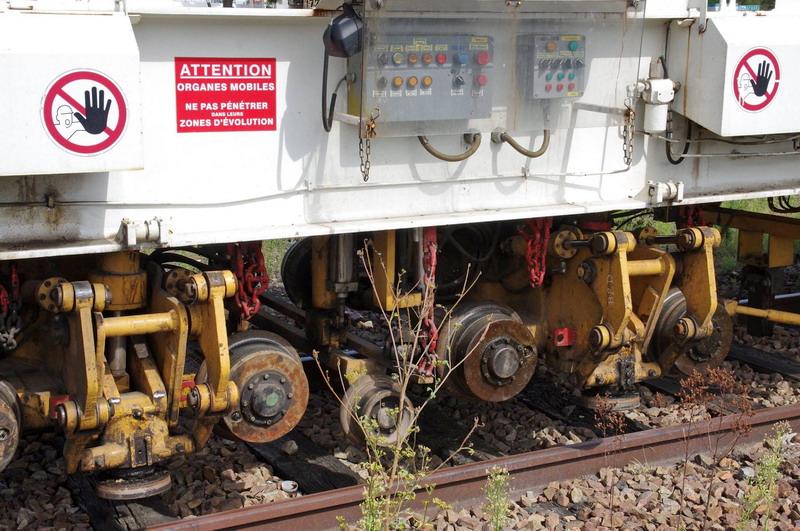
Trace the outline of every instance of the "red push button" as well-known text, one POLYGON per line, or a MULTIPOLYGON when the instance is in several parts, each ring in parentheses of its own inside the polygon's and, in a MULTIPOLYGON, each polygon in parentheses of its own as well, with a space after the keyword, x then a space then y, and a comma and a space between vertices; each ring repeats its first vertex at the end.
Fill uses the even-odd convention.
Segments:
POLYGON ((447 61, 447 55, 443 53, 439 53, 436 57, 436 60, 438 64, 445 64, 447 61))
POLYGON ((477 64, 483 66, 488 64, 490 60, 490 56, 489 52, 485 51, 482 51, 477 54, 476 59, 477 64))
POLYGON ((562 84, 558 84, 557 86, 557 90, 560 91, 562 91, 564 87, 564 85, 562 84))
POLYGON ((550 84, 548 84, 545 86, 545 90, 546 92, 550 92, 552 89, 554 87, 550 84))
POLYGON ((568 89, 571 91, 575 89, 575 83, 571 83, 568 85, 568 89))
POLYGON ((481 87, 483 87, 487 85, 489 80, 487 76, 482 74, 477 76, 476 77, 476 84, 481 87))

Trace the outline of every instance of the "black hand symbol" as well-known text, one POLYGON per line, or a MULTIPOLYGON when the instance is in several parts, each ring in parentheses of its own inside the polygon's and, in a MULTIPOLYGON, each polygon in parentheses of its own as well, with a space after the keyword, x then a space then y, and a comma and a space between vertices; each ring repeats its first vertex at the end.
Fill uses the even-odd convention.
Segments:
POLYGON ((88 133, 95 135, 101 133, 106 129, 109 110, 112 103, 110 98, 106 104, 105 99, 104 90, 100 90, 99 95, 99 102, 98 99, 97 87, 91 88, 91 103, 90 100, 90 94, 88 90, 84 92, 85 96, 85 106, 86 118, 76 111, 74 115, 88 133))
POLYGON ((767 91, 772 75, 769 61, 763 61, 758 67, 757 76, 756 80, 750 80, 751 85, 756 96, 762 97, 767 91))

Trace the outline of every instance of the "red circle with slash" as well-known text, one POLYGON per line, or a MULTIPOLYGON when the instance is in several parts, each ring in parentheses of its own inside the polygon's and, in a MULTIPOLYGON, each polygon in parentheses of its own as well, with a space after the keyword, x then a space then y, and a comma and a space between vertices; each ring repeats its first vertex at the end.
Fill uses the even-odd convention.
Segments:
POLYGON ((779 63, 773 52, 765 48, 754 48, 746 53, 739 61, 734 69, 733 80, 733 92, 738 104, 747 111, 756 112, 766 108, 774 99, 779 87, 781 74, 779 63), (764 71, 758 71, 761 66, 766 66, 768 72, 772 74, 766 82, 765 92, 760 96, 755 94, 753 85, 759 84, 759 74, 766 75, 764 71))
POLYGON ((115 145, 122 136, 127 126, 128 116, 127 104, 121 88, 109 77, 92 69, 66 72, 54 80, 46 91, 42 105, 42 120, 47 133, 56 144, 70 153, 87 156, 95 155, 106 151, 115 145), (79 113, 84 119, 88 118, 86 106, 87 97, 90 105, 109 106, 105 129, 96 133, 87 132, 75 114, 79 113), (95 91, 98 95, 102 90, 102 95, 95 100, 95 91))

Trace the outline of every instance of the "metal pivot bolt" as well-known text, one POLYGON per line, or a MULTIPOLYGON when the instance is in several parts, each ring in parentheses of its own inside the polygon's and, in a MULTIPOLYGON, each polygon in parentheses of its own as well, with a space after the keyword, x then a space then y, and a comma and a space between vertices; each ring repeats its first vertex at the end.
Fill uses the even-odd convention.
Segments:
POLYGON ((593 261, 589 260, 586 260, 580 264, 577 270, 577 273, 580 280, 587 284, 593 283, 596 278, 597 274, 597 269, 593 261))
POLYGON ((592 328, 589 334, 589 342, 591 347, 596 350, 601 350, 607 348, 611 341, 611 332, 607 326, 601 324, 592 328))
POLYGON ((196 387, 192 388, 192 389, 187 397, 187 403, 191 408, 196 409, 199 407, 200 401, 200 397, 199 392, 196 387))

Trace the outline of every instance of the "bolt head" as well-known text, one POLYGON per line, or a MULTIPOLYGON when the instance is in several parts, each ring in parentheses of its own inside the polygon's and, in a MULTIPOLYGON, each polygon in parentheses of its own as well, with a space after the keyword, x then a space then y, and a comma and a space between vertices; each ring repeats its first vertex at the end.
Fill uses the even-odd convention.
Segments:
POLYGON ((3 428, 1 429, 0 430, 0 441, 4 441, 8 439, 10 433, 8 429, 3 428))

